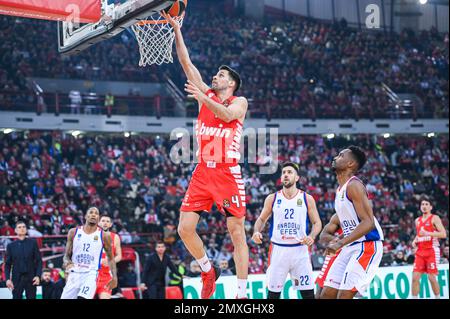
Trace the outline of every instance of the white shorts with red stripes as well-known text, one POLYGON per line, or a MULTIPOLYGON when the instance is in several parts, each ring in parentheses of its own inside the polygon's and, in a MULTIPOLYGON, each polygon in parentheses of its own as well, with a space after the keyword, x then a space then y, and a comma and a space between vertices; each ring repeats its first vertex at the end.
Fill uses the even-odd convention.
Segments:
POLYGON ((340 290, 346 290, 357 291, 363 294, 370 284, 377 272, 380 264, 383 253, 383 246, 382 241, 367 241, 365 242, 361 242, 342 248, 339 254, 330 269, 324 284, 326 286, 340 290))

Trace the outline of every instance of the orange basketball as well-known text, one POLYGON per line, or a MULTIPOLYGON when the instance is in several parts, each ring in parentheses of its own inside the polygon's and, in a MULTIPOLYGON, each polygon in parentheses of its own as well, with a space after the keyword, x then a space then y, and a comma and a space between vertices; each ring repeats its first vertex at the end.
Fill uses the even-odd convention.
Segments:
POLYGON ((167 9, 163 10, 171 16, 174 17, 181 16, 184 12, 186 8, 188 0, 178 0, 174 2, 172 6, 167 9))

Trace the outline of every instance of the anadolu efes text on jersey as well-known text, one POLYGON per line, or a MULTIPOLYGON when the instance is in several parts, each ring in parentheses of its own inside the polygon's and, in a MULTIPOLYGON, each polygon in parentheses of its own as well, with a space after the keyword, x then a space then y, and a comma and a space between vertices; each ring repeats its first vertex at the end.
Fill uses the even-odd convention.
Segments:
MULTIPOLYGON (((353 176, 340 188, 339 187, 336 193, 335 204, 335 209, 339 219, 341 228, 345 237, 351 234, 358 225, 359 225, 360 221, 352 201, 349 198, 347 194, 347 187, 350 181, 356 180, 362 183, 357 177, 353 176)), ((368 241, 373 241, 384 240, 383 232, 376 218, 374 216, 375 228, 366 235, 356 240, 354 243, 368 241)))
POLYGON ((291 199, 287 199, 284 195, 282 190, 275 193, 272 209, 270 236, 272 243, 276 245, 298 245, 303 238, 307 236, 309 222, 307 202, 306 193, 302 191, 298 190, 297 194, 291 199))
POLYGON ((103 245, 102 230, 98 228, 96 231, 91 234, 87 234, 83 231, 83 227, 77 227, 73 241, 72 263, 73 262, 75 266, 71 269, 75 272, 83 272, 98 271, 101 265, 101 258, 103 250, 103 245))
MULTIPOLYGON (((237 119, 227 123, 216 116, 206 105, 202 105, 200 111, 195 129, 198 146, 197 157, 199 163, 212 162, 234 165, 238 164, 240 157, 240 147, 243 130, 243 124, 237 119)), ((212 89, 205 94, 216 102, 228 107, 236 97, 231 97, 222 103, 212 89)))

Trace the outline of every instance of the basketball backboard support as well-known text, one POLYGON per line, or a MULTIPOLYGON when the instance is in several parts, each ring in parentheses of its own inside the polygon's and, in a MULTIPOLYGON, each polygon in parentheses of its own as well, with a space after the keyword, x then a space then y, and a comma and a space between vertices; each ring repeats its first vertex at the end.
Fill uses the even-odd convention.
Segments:
POLYGON ((97 23, 79 24, 74 21, 58 21, 58 36, 59 52, 67 55, 79 53, 94 44, 115 36, 134 24, 147 17, 153 14, 169 7, 176 1, 174 0, 129 0, 119 4, 108 4, 108 0, 102 0, 102 17, 97 23))

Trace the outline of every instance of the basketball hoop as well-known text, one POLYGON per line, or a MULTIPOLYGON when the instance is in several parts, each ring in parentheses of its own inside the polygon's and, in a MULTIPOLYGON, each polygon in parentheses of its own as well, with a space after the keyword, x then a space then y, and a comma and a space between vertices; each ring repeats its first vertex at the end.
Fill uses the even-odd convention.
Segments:
MULTIPOLYGON (((173 63, 172 51, 175 34, 172 25, 158 13, 157 13, 144 20, 142 20, 132 26, 134 32, 139 45, 140 57, 139 66, 143 67, 154 64, 159 65, 166 63, 173 63)), ((173 18, 182 26, 184 15, 173 18)))

